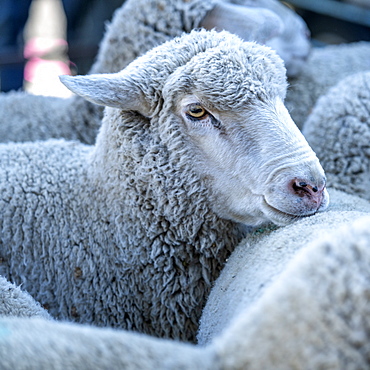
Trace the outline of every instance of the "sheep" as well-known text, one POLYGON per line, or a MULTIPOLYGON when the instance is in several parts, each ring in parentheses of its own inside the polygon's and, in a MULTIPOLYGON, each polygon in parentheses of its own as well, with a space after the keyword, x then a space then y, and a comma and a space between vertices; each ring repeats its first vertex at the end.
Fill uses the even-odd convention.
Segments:
POLYGON ((253 43, 247 43, 226 32, 200 31, 191 33, 159 46, 133 62, 123 72, 86 76, 63 76, 62 82, 74 92, 94 102, 108 106, 95 146, 61 140, 19 144, 15 143, 0 145, 0 205, 1 275, 22 286, 56 318, 127 328, 155 335, 189 340, 195 332, 205 297, 229 254, 245 233, 246 227, 268 222, 282 225, 326 209, 329 203, 324 172, 317 158, 289 116, 282 102, 286 91, 286 76, 282 60, 269 48, 253 43))
POLYGON ((289 81, 290 85, 285 102, 289 112, 297 125, 301 130, 306 119, 307 119, 319 97, 323 95, 332 87, 348 76, 352 75, 359 72, 370 70, 370 43, 362 41, 348 44, 326 46, 321 48, 313 48, 309 57, 301 72, 294 78, 289 81))
POLYGON ((319 157, 326 171, 330 186, 364 198, 370 200, 368 185, 370 170, 370 129, 370 71, 349 76, 330 89, 326 94, 320 97, 303 127, 303 132, 306 138, 319 157))
POLYGON ((215 286, 209 299, 202 320, 202 327, 216 323, 214 317, 205 314, 212 308, 222 323, 227 322, 222 333, 213 333, 213 338, 203 345, 192 345, 182 342, 160 339, 132 332, 67 323, 55 322, 40 319, 0 318, 0 365, 1 369, 29 368, 29 364, 38 369, 47 369, 53 367, 87 369, 98 368, 159 369, 291 369, 343 368, 348 369, 367 369, 369 361, 368 345, 370 338, 368 291, 370 252, 370 204, 362 199, 334 190, 332 194, 333 202, 331 211, 302 219, 291 225, 272 231, 267 230, 256 232, 240 244, 227 263, 215 286), (225 302, 221 305, 216 305, 221 300, 225 302), (234 305, 239 309, 236 315, 234 305))
MULTIPOLYGON (((288 17, 285 13, 279 17, 275 15, 276 8, 284 7, 274 0, 272 4, 277 3, 273 9, 269 11, 270 4, 265 5, 262 0, 254 1, 255 5, 252 7, 211 0, 203 1, 161 0, 128 0, 121 8, 117 10, 109 27, 101 43, 97 59, 91 69, 91 74, 117 72, 124 68, 133 60, 153 47, 200 26, 204 26, 208 28, 231 29, 239 33, 247 42, 251 38, 263 42, 270 39, 274 40, 279 39, 280 29, 283 23, 293 23, 297 15, 288 17), (261 2, 267 9, 254 7, 261 2)), ((77 96, 66 99, 53 97, 35 96, 22 92, 15 92, 8 94, 0 94, 0 142, 19 142, 41 140, 52 138, 63 138, 71 140, 79 140, 88 144, 94 144, 103 114, 103 109, 77 96)), ((294 58, 284 52, 284 58, 294 58)), ((288 39, 283 45, 291 43, 288 39)), ((286 38, 285 29, 282 35, 286 38)), ((304 41, 304 35, 299 36, 304 41)), ((301 35, 295 31, 294 35, 301 35)))

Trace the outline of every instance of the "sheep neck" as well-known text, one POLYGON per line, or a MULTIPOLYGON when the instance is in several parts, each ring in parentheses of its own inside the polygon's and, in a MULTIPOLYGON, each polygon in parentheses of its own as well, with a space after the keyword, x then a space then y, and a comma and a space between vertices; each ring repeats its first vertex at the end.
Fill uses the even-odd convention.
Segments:
MULTIPOLYGON (((103 124, 92 158, 91 174, 96 180, 96 184, 107 184, 100 188, 99 193, 104 195, 111 222, 115 225, 117 232, 111 234, 120 250, 124 250, 124 259, 127 264, 123 269, 132 268, 140 269, 143 275, 151 276, 147 270, 148 266, 167 269, 171 279, 185 279, 187 292, 194 296, 196 303, 183 309, 192 318, 185 324, 185 333, 175 332, 169 335, 193 341, 205 298, 208 294, 213 282, 218 276, 229 254, 242 238, 243 234, 239 226, 231 221, 220 219, 212 210, 207 201, 209 196, 207 185, 193 170, 194 164, 186 150, 173 154, 170 149, 178 147, 181 136, 172 135, 171 144, 162 138, 156 125, 133 112, 123 113, 112 109, 103 124), (118 119, 119 125, 107 124, 118 119), (116 143, 113 151, 111 143, 116 143)), ((155 333, 161 332, 161 328, 156 328, 155 333)))

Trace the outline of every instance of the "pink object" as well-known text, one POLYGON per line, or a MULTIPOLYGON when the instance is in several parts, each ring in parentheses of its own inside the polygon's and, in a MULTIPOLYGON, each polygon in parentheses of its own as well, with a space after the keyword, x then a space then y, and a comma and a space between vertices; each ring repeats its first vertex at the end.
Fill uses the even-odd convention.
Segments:
POLYGON ((46 60, 36 57, 31 59, 26 63, 24 71, 24 79, 29 82, 33 82, 36 78, 44 75, 46 76, 55 75, 55 76, 62 75, 66 75, 64 74, 70 75, 71 73, 69 66, 65 63, 61 61, 50 60, 46 60))
POLYGON ((31 38, 26 44, 24 48, 24 58, 29 59, 33 57, 41 57, 50 52, 54 50, 55 48, 63 46, 63 47, 67 47, 68 45, 66 41, 62 39, 40 38, 31 38))
POLYGON ((43 78, 45 79, 51 76, 65 75, 66 74, 70 75, 71 73, 68 63, 58 60, 42 59, 49 54, 55 52, 62 55, 64 52, 63 48, 66 49, 68 45, 66 41, 62 39, 56 39, 39 37, 30 39, 26 44, 24 48, 24 55, 25 59, 28 59, 24 69, 24 79, 28 82, 33 82, 37 79, 43 78))

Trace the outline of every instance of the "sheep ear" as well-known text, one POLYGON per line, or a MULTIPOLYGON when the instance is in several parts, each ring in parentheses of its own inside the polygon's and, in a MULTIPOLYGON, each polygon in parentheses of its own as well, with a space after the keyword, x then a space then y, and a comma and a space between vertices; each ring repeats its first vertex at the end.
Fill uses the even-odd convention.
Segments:
POLYGON ((59 76, 62 83, 70 90, 76 94, 95 104, 117 108, 124 110, 132 110, 137 111, 146 116, 149 116, 150 111, 150 107, 141 90, 130 77, 121 73, 115 73, 113 74, 97 74, 81 76, 73 76, 65 75, 59 76))

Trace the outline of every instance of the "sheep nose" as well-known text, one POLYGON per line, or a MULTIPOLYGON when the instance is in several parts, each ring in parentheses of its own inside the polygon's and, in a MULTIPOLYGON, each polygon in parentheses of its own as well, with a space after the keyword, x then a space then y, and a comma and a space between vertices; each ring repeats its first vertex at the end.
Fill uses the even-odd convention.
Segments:
POLYGON ((315 182, 308 181, 304 179, 298 179, 296 178, 291 181, 289 185, 290 187, 290 191, 294 194, 301 198, 305 198, 305 203, 317 209, 319 208, 323 200, 323 195, 326 184, 325 178, 321 181, 315 182))

